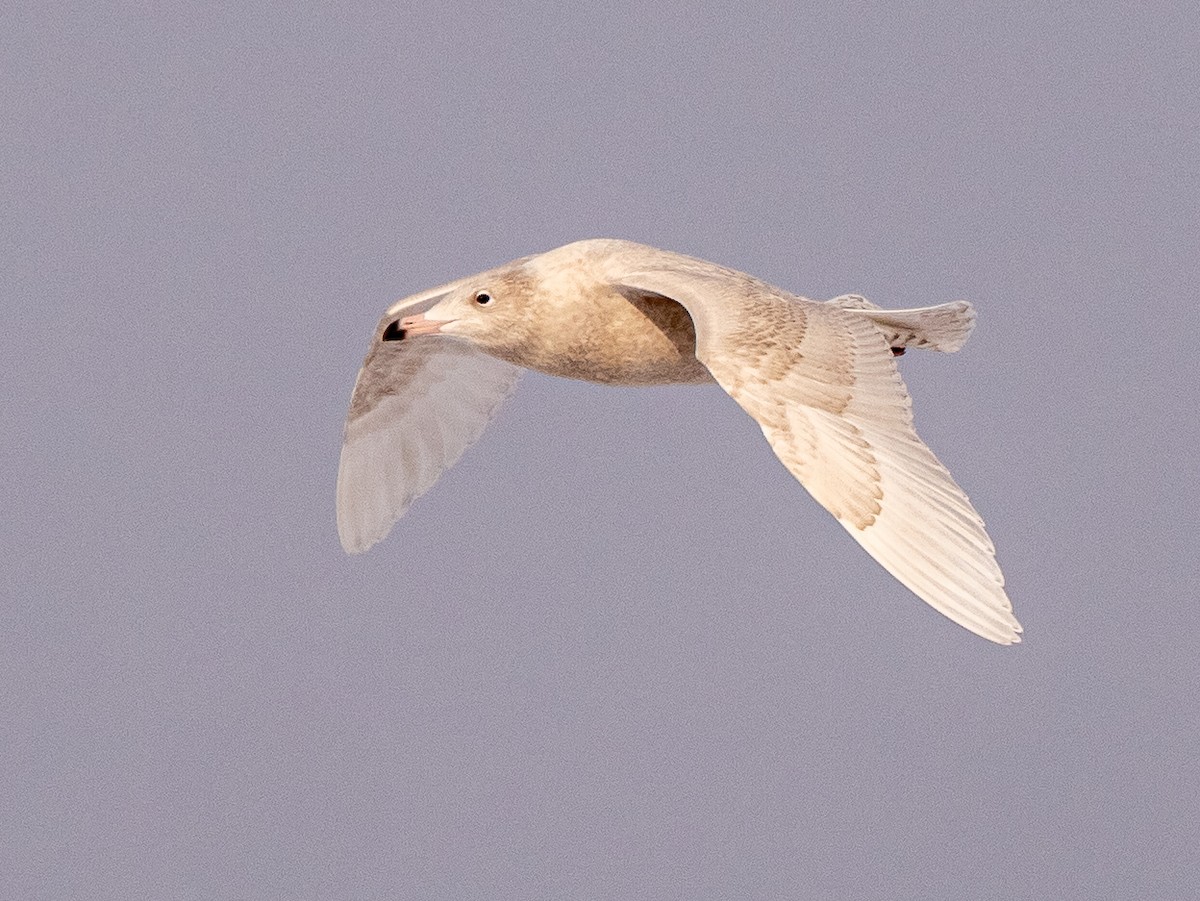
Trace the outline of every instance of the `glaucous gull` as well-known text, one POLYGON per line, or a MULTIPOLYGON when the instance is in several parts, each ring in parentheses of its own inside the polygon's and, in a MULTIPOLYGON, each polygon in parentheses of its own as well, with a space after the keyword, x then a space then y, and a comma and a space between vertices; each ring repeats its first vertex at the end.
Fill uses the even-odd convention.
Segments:
POLYGON ((480 435, 525 368, 576 379, 625 386, 717 382, 757 421, 778 458, 866 551, 915 594, 958 624, 993 642, 1017 643, 1021 636, 985 526, 968 498, 914 430, 910 399, 894 361, 908 346, 951 352, 962 347, 974 325, 974 309, 964 301, 917 309, 883 310, 852 294, 817 303, 721 265, 626 241, 599 239, 576 242, 411 296, 389 307, 379 324, 356 382, 345 428, 337 490, 337 521, 342 544, 349 553, 363 552, 385 537, 399 517, 480 435))

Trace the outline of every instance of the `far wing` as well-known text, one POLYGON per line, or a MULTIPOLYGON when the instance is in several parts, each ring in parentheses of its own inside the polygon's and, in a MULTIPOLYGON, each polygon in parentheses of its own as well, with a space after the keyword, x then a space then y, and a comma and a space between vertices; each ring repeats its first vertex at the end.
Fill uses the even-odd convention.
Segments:
POLYGON ((982 521, 966 495, 915 432, 909 398, 886 340, 870 319, 856 312, 800 299, 744 275, 689 258, 677 257, 622 274, 620 284, 671 298, 687 307, 697 327, 697 355, 718 381, 758 423, 780 459, 820 504, 832 513, 861 546, 909 589, 949 618, 984 638, 1003 644, 1019 642, 1021 629, 1003 587, 1004 581, 982 521))
POLYGON ((337 484, 337 519, 340 541, 347 552, 361 554, 383 538, 412 503, 477 440, 502 402, 511 394, 522 369, 487 355, 464 342, 447 337, 425 336, 413 340, 381 341, 385 328, 415 303, 394 306, 381 322, 356 382, 346 423, 337 484))

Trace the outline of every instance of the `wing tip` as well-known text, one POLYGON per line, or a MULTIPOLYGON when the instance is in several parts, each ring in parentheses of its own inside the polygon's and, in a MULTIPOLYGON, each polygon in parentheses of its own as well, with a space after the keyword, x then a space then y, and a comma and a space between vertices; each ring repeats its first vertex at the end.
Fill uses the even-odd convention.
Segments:
POLYGON ((359 556, 365 553, 375 545, 378 541, 364 541, 351 539, 344 536, 339 536, 341 546, 347 555, 355 556, 359 556))
POLYGON ((1021 644, 1023 640, 1020 628, 1016 628, 1011 633, 1003 634, 996 636, 982 636, 1002 646, 1009 646, 1021 644))
POLYGON ((982 638, 1002 646, 1009 646, 1022 643, 1023 639, 1023 627, 1011 613, 1011 607, 1006 607, 999 611, 1007 615, 1002 623, 990 624, 988 628, 981 628, 977 625, 964 622, 935 607, 939 611, 960 625, 982 638))

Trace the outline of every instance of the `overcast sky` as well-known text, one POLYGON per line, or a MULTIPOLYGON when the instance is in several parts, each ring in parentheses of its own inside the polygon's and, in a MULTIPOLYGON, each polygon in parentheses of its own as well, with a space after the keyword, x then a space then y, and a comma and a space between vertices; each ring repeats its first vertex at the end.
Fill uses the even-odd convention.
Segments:
POLYGON ((0 897, 59 899, 1183 898, 1198 893, 1200 770, 1197 299, 1200 282, 1200 15, 1193 4, 761 4, 724 11, 672 3, 454 5, 128 4, 9 5, 0 34, 0 463, 0 897), (378 316, 397 297, 531 253, 596 235, 628 238, 715 260, 816 299, 857 291, 886 307, 972 300, 979 327, 961 354, 903 357, 920 431, 984 513, 1026 638, 1020 647, 994 647, 934 613, 867 557, 776 461, 754 423, 717 387, 617 390, 530 375, 481 440, 368 556, 347 558, 336 539, 333 492, 346 401, 378 316))

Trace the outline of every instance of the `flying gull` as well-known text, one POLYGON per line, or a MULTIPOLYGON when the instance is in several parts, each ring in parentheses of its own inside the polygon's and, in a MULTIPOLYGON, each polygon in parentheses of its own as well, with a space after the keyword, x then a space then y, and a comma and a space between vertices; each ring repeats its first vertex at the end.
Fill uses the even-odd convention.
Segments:
POLYGON ((351 398, 337 480, 337 521, 341 542, 349 553, 362 553, 385 537, 399 517, 476 441, 524 369, 611 385, 638 386, 716 382, 758 423, 778 458, 867 552, 915 594, 958 624, 1000 645, 1020 642, 1020 632, 985 526, 969 499, 914 430, 910 399, 894 359, 909 347, 954 352, 964 344, 974 325, 974 310, 964 301, 917 309, 883 310, 854 294, 819 303, 787 292, 746 274, 706 261, 622 240, 582 240, 408 297, 390 306, 377 327, 351 398))

